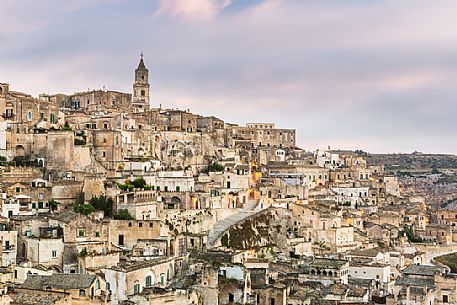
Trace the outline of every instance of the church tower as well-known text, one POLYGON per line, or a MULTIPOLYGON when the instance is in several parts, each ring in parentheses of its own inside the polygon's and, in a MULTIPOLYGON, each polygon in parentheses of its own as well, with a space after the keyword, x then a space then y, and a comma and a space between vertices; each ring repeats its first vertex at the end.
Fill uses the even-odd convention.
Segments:
POLYGON ((140 61, 138 67, 135 71, 135 81, 133 85, 133 98, 132 105, 134 108, 134 112, 142 112, 149 109, 150 106, 149 103, 150 86, 148 80, 148 70, 144 64, 143 53, 141 53, 140 61))

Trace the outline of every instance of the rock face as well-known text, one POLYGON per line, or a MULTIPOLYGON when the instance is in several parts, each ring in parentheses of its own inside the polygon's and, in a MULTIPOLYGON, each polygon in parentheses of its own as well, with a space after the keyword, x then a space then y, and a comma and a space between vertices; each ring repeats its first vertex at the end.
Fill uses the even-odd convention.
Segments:
POLYGON ((277 209, 273 208, 269 208, 258 212, 252 211, 242 211, 223 220, 215 225, 212 231, 209 232, 207 247, 209 249, 219 246, 238 250, 257 249, 266 246, 283 244, 276 238, 286 231, 286 224, 282 219, 281 215, 277 209))
POLYGON ((219 146, 224 144, 220 140, 216 141, 211 134, 200 134, 176 132, 161 133, 160 141, 156 142, 155 149, 157 156, 161 161, 163 166, 167 168, 184 168, 189 165, 195 165, 208 164, 208 160, 212 160, 216 157, 219 146))
POLYGON ((253 211, 242 211, 229 217, 228 217, 218 222, 209 233, 208 236, 207 249, 211 249, 224 233, 233 226, 251 216, 257 213, 253 211))

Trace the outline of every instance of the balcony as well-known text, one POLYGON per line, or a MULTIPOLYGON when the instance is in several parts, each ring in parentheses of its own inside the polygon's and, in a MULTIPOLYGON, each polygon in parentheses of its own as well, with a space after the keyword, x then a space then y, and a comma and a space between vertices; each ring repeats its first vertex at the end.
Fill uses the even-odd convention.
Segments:
POLYGON ((8 252, 14 252, 15 250, 15 249, 14 245, 10 245, 8 246, 4 246, 2 247, 2 251, 3 253, 8 252))

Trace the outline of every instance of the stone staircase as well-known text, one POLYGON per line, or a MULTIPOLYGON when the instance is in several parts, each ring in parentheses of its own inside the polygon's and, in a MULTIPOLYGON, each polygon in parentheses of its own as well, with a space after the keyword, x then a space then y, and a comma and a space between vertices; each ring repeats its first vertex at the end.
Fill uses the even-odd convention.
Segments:
POLYGON ((254 210, 256 203, 248 201, 245 208, 239 212, 223 219, 215 224, 208 234, 207 245, 207 249, 211 249, 214 245, 217 240, 224 234, 224 232, 234 225, 259 212, 254 210))

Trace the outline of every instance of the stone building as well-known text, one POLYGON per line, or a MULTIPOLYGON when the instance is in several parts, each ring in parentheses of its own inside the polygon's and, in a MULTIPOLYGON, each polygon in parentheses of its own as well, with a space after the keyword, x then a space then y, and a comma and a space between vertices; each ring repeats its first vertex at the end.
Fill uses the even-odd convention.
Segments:
POLYGON ((243 127, 236 125, 230 125, 226 126, 227 138, 227 146, 234 147, 244 141, 249 141, 252 147, 261 147, 263 146, 280 148, 295 147, 295 129, 276 129, 274 124, 260 123, 250 123, 243 127))
POLYGON ((72 114, 75 110, 78 111, 83 111, 87 113, 110 110, 122 111, 130 108, 132 98, 131 94, 121 92, 104 90, 91 90, 84 92, 78 92, 71 96, 68 102, 64 102, 64 107, 69 109, 73 109, 72 114))

